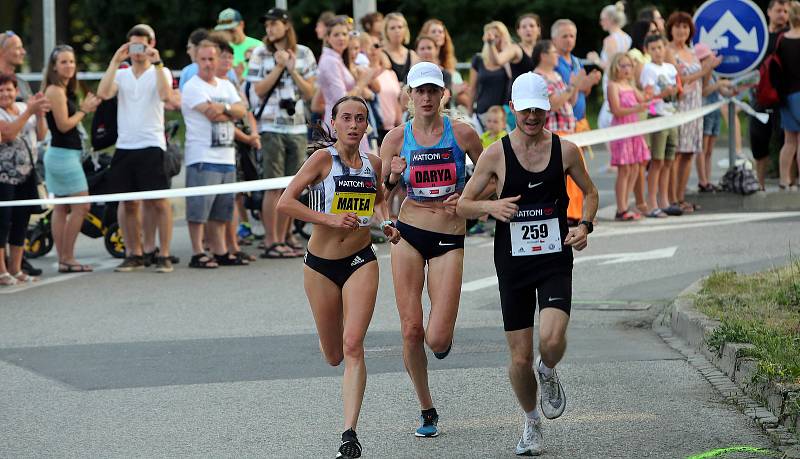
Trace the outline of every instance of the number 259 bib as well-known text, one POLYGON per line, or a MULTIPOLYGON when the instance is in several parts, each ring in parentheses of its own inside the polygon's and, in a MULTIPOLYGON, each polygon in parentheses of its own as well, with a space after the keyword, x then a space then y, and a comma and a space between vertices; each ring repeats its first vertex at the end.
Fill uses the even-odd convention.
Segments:
POLYGON ((548 204, 544 205, 521 205, 518 211, 509 223, 511 242, 511 248, 512 256, 534 256, 562 251, 562 245, 559 222, 555 204, 548 204))
POLYGON ((410 154, 409 175, 409 194, 418 198, 445 198, 452 194, 456 191, 457 179, 457 172, 455 159, 451 148, 440 148, 436 149, 422 149, 414 151, 410 154))
POLYGON ((369 177, 355 176, 336 176, 334 179, 335 188, 333 198, 331 205, 331 214, 339 214, 352 212, 357 214, 360 226, 368 226, 374 211, 374 205, 376 194, 376 185, 374 179, 369 177))

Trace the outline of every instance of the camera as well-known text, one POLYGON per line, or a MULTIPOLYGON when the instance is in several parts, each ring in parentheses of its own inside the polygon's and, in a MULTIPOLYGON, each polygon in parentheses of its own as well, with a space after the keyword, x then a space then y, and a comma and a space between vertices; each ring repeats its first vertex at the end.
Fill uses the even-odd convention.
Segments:
POLYGON ((295 105, 296 105, 296 101, 292 99, 280 99, 279 104, 279 108, 284 109, 289 116, 294 116, 296 112, 295 105))
POLYGON ((128 47, 129 54, 141 54, 145 53, 146 47, 146 45, 141 43, 131 43, 128 47))

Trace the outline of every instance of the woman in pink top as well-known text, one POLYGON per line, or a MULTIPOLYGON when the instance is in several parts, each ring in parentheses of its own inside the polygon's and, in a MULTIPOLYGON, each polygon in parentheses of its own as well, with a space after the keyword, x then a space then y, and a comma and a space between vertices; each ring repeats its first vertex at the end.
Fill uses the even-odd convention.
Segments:
MULTIPOLYGON (((318 66, 318 85, 322 92, 325 102, 325 110, 323 120, 323 124, 329 131, 333 132, 331 116, 333 104, 346 95, 352 95, 361 97, 368 88, 370 72, 366 72, 365 77, 357 80, 349 70, 349 56, 348 49, 350 37, 350 29, 345 16, 338 16, 327 23, 326 45, 322 51, 318 66)), ((370 151, 366 135, 361 140, 361 149, 365 152, 370 151)))
POLYGON ((366 53, 369 59, 373 77, 371 87, 376 93, 378 99, 377 110, 379 119, 378 132, 379 146, 388 131, 401 124, 403 111, 400 102, 401 86, 394 72, 384 67, 382 48, 379 40, 374 36, 362 33, 361 37, 362 51, 366 53))

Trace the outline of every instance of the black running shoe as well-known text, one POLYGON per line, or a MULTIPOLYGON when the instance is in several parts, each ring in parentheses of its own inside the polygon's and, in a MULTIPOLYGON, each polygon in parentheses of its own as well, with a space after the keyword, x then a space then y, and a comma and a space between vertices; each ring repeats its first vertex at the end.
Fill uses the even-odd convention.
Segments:
POLYGON ((351 429, 349 429, 342 434, 342 442, 335 457, 343 459, 351 459, 360 458, 361 456, 362 449, 355 432, 351 429))

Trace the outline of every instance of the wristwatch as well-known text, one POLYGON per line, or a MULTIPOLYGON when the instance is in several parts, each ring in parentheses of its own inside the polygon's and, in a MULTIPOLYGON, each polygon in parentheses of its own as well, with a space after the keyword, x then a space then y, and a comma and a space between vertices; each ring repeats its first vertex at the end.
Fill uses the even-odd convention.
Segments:
POLYGON ((579 222, 579 225, 585 225, 588 233, 592 233, 593 231, 593 223, 590 221, 583 220, 579 222))
POLYGON ((387 221, 383 221, 380 226, 381 230, 383 230, 386 226, 390 226, 394 228, 396 227, 393 221, 391 220, 385 220, 387 221))
POLYGON ((229 103, 225 103, 224 105, 224 109, 223 113, 228 116, 231 109, 231 105, 229 103))

